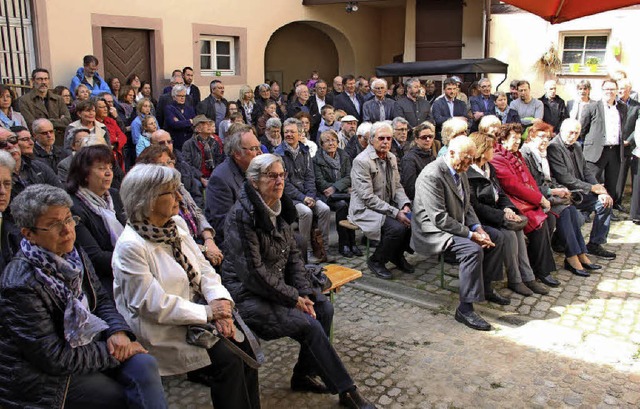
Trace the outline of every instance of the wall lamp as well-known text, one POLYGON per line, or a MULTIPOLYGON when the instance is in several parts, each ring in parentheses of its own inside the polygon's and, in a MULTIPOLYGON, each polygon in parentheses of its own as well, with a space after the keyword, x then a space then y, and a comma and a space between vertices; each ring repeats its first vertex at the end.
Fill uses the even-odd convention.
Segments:
POLYGON ((357 12, 359 8, 358 6, 358 2, 356 1, 350 1, 352 2, 348 2, 345 8, 346 12, 348 13, 357 12))

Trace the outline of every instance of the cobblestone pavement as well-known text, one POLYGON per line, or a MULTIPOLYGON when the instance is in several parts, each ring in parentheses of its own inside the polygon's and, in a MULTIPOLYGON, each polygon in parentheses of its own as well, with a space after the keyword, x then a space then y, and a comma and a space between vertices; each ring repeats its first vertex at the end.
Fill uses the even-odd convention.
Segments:
MULTIPOLYGON (((554 274, 563 284, 545 296, 522 297, 499 285, 501 294, 511 297, 512 304, 504 307, 483 303, 476 308, 496 328, 489 332, 476 332, 454 321, 453 312, 457 302, 457 293, 439 288, 439 266, 435 260, 413 255, 407 259, 418 267, 415 274, 407 275, 394 270, 394 279, 390 281, 379 280, 369 273, 363 257, 351 259, 338 258, 337 262, 362 270, 365 276, 337 294, 334 344, 362 392, 380 408, 529 408, 558 407, 596 408, 640 407, 640 325, 638 318, 640 307, 640 228, 629 221, 613 222, 607 247, 619 254, 615 261, 597 260, 606 267, 589 278, 576 277, 561 268, 554 274)), ((263 343, 268 363, 260 370, 262 408, 338 408, 337 396, 294 393, 289 390, 288 383, 298 350, 297 344, 289 339, 263 343)), ((165 378, 171 408, 211 408, 208 389, 188 382, 185 377, 165 378)), ((445 284, 456 287, 456 268, 445 264, 445 284)), ((555 254, 557 265, 562 266, 562 255, 555 254)))

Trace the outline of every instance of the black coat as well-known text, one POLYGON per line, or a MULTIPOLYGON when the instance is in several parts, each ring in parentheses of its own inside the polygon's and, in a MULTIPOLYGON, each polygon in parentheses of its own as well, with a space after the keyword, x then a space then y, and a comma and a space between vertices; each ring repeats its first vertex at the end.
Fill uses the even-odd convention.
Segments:
POLYGON ((62 184, 54 171, 47 165, 37 160, 23 156, 20 174, 20 178, 16 177, 15 173, 12 173, 12 178, 14 183, 11 193, 12 200, 20 193, 28 186, 34 184, 46 184, 57 187, 63 188, 62 184))
POLYGON ((20 242, 22 238, 22 235, 16 225, 14 224, 10 215, 5 213, 0 220, 0 277, 4 269, 18 251, 20 242))
POLYGON ((194 201, 198 207, 202 208, 204 207, 204 203, 202 191, 202 184, 199 179, 199 176, 193 172, 193 168, 186 161, 181 151, 174 150, 174 154, 176 157, 176 162, 175 166, 181 175, 181 181, 185 188, 191 195, 194 201))
POLYGON ((319 197, 325 198, 323 191, 329 187, 333 187, 336 189, 336 193, 346 193, 351 186, 351 172, 352 162, 347 153, 343 149, 338 149, 336 153, 340 162, 339 178, 335 177, 331 168, 324 157, 324 155, 319 150, 313 159, 316 187, 319 197))
POLYGON ((364 102, 364 98, 360 94, 356 92, 356 98, 359 103, 359 109, 358 111, 347 93, 344 92, 337 95, 334 99, 334 107, 336 110, 341 109, 345 111, 349 115, 356 117, 359 123, 362 122, 362 113, 364 102))
POLYGON ((555 99, 557 103, 557 109, 553 107, 548 97, 545 95, 538 99, 543 103, 544 108, 543 121, 553 126, 554 128, 554 132, 558 133, 560 129, 560 126, 564 120, 569 117, 569 111, 568 111, 564 100, 560 96, 556 96, 555 99))
POLYGON ((58 169, 58 163, 63 159, 70 155, 65 151, 60 147, 56 145, 52 146, 52 153, 48 154, 38 143, 35 143, 33 149, 34 159, 38 160, 47 165, 56 173, 58 169))
POLYGON ((401 159, 399 169, 400 167, 401 184, 403 185, 405 192, 411 201, 413 201, 415 196, 415 183, 420 173, 424 167, 436 159, 433 150, 426 151, 414 145, 401 159))
POLYGON ((495 169, 489 162, 490 172, 490 177, 498 191, 498 200, 496 201, 491 182, 478 172, 472 167, 468 168, 467 175, 469 182, 471 203, 477 216, 481 223, 497 228, 501 228, 504 217, 504 208, 511 208, 514 212, 518 213, 517 209, 501 189, 498 180, 495 175, 495 169))
MULTIPOLYGON (((101 217, 92 211, 76 194, 70 196, 73 201, 73 205, 71 209, 72 214, 80 217, 80 221, 76 226, 76 244, 82 247, 89 257, 101 282, 102 285, 111 295, 113 287, 113 273, 111 265, 112 254, 114 247, 111 243, 110 236, 101 217)), ((109 191, 112 198, 117 219, 125 226, 126 218, 121 200, 118 191, 112 188, 109 191)))
POLYGON ((307 295, 312 297, 316 294, 308 277, 301 254, 295 242, 290 224, 296 219, 297 213, 293 204, 284 194, 281 200, 281 213, 273 224, 258 193, 249 183, 245 183, 240 193, 240 197, 230 212, 225 224, 224 259, 221 269, 223 283, 232 295, 240 314, 249 327, 264 339, 275 339, 294 332, 293 328, 307 327, 309 324, 303 313, 295 308, 298 297, 307 295))
POLYGON ((274 154, 281 156, 285 165, 285 169, 288 175, 285 184, 285 194, 292 199, 295 204, 302 203, 306 197, 317 198, 317 193, 315 183, 315 179, 314 168, 310 154, 309 149, 301 143, 298 144, 299 154, 295 158, 289 150, 284 147, 288 143, 284 141, 274 150, 274 154))
POLYGON ((0 341, 0 404, 3 408, 61 408, 68 389, 71 376, 101 372, 118 366, 119 362, 108 351, 106 339, 118 331, 125 331, 131 339, 136 339, 122 316, 117 311, 113 302, 101 285, 86 254, 79 248, 85 270, 83 286, 91 312, 105 321, 109 328, 87 345, 72 349, 64 337, 64 318, 65 302, 55 297, 52 291, 36 276, 33 266, 20 251, 5 270, 0 283, 0 341))

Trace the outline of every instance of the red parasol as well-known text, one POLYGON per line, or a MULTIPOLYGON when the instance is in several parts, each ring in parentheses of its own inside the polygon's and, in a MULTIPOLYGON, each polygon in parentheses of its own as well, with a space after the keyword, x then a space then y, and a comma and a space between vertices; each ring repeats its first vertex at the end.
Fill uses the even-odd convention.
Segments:
POLYGON ((553 24, 561 23, 570 20, 607 11, 640 4, 640 1, 622 0, 504 0, 502 1, 537 15, 553 24))

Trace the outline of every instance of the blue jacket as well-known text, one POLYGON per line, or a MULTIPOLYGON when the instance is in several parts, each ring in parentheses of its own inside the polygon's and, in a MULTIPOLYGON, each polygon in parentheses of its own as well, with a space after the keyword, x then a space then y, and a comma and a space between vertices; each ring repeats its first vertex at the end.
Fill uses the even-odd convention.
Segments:
POLYGON ((274 151, 273 153, 282 157, 288 174, 285 186, 285 193, 295 204, 302 203, 307 196, 316 199, 315 173, 313 164, 308 147, 299 142, 299 153, 295 159, 289 150, 285 148, 286 141, 283 141, 274 151))
MULTIPOLYGON (((495 105, 494 101, 495 99, 493 95, 490 96, 486 109, 485 107, 483 95, 478 95, 470 98, 469 101, 472 114, 476 112, 482 112, 486 115, 494 115, 495 111, 495 105)), ((480 120, 473 120, 473 123, 471 127, 471 131, 477 131, 480 120)))
POLYGON ((83 84, 88 87, 91 93, 91 96, 98 96, 100 93, 105 92, 112 93, 106 81, 100 77, 100 75, 96 72, 94 75, 94 84, 93 86, 87 82, 84 76, 84 68, 80 67, 77 71, 75 76, 72 78, 71 83, 69 88, 72 96, 75 100, 75 91, 80 84, 83 84))

